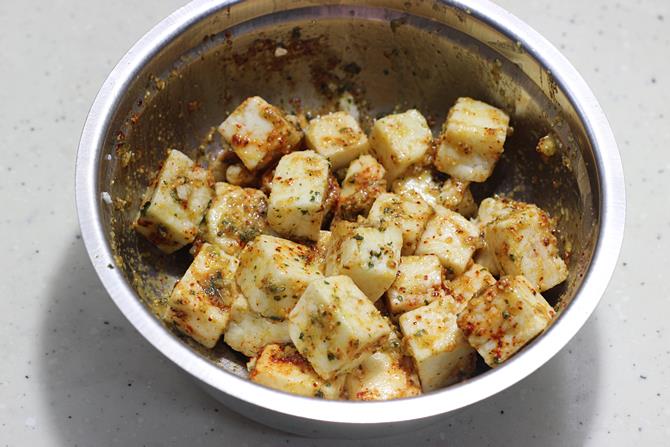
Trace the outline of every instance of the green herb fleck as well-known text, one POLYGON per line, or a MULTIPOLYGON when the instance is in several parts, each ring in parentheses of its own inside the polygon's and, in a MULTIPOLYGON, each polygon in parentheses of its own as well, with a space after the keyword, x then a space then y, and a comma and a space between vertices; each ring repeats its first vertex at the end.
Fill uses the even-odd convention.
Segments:
POLYGON ((327 356, 328 360, 331 361, 335 360, 336 357, 333 353, 329 352, 328 351, 327 356))
POLYGON ((416 337, 421 337, 426 334, 426 330, 425 329, 421 329, 414 333, 415 338, 416 337))
POLYGON ((355 234, 357 235, 354 235, 354 239, 359 240, 357 241, 361 241, 365 238, 361 235, 359 234, 355 234))
POLYGON ((300 332, 299 337, 300 340, 303 340, 304 336, 304 333, 302 332, 300 332))
POLYGON ((505 309, 502 313, 502 317, 505 319, 509 319, 510 317, 510 313, 506 310, 505 309))
POLYGON ((321 390, 317 390, 314 395, 314 397, 323 398, 324 396, 323 392, 321 390))

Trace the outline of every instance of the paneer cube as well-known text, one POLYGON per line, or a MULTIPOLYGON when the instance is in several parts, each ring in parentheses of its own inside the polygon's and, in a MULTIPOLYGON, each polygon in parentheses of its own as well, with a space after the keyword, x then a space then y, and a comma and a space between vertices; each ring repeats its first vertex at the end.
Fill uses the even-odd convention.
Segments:
POLYGON ((400 314, 428 304, 444 295, 442 267, 438 257, 434 255, 426 255, 422 256, 405 256, 401 258, 399 270, 394 282, 386 294, 389 311, 394 314, 400 314))
POLYGON ((522 276, 509 276, 501 278, 498 282, 470 300, 467 306, 459 315, 458 324, 465 334, 471 346, 475 348, 489 366, 495 367, 510 357, 545 329, 554 317, 555 312, 538 291, 522 276))
POLYGON ((503 146, 508 132, 509 117, 502 111, 483 102, 468 98, 459 98, 450 110, 446 121, 443 127, 435 160, 435 165, 438 170, 464 181, 483 182, 491 175, 496 163, 504 151, 503 146))
POLYGON ((240 265, 237 272, 237 282, 242 292, 248 300, 251 309, 266 317, 285 319, 310 282, 322 276, 318 264, 315 260, 315 254, 311 248, 291 241, 271 236, 261 235, 256 238, 243 249, 240 255, 240 265))
POLYGON ((439 200, 444 207, 455 211, 464 216, 469 218, 475 215, 478 209, 469 187, 469 182, 456 179, 452 177, 444 182, 440 191, 439 200))
POLYGON ((426 228, 419 241, 415 254, 420 255, 432 254, 438 256, 443 267, 447 269, 450 274, 460 275, 465 269, 475 250, 483 246, 483 239, 480 234, 478 227, 456 212, 441 207, 437 207, 435 214, 427 224, 426 228))
POLYGON ((566 264, 559 255, 557 240, 553 233, 554 225, 548 214, 534 205, 528 204, 525 208, 516 210, 503 217, 498 218, 486 226, 485 233, 487 248, 493 252, 502 272, 507 275, 524 275, 536 289, 542 292, 549 289, 562 282, 567 278, 568 272, 566 264))
POLYGON ((291 339, 298 350, 310 363, 319 376, 327 380, 351 371, 386 342, 391 333, 391 328, 388 322, 348 276, 334 276, 312 281, 289 316, 289 331, 291 339))
POLYGON ((400 340, 393 334, 382 348, 367 358, 356 368, 346 376, 346 389, 349 400, 360 400, 364 401, 381 400, 387 400, 421 395, 421 386, 411 358, 404 356, 400 346, 400 340))
POLYGON ((228 254, 237 255, 244 246, 258 235, 271 233, 267 220, 267 198, 260 190, 236 186, 222 182, 215 184, 215 196, 206 214, 203 227, 202 236, 206 241, 218 245, 228 254))
POLYGON ((302 151, 284 155, 275 169, 269 200, 268 221, 273 230, 284 236, 300 239, 317 240, 326 210, 324 204, 329 187, 329 163, 324 157, 312 151, 302 151))
POLYGON ((368 151, 369 145, 367 136, 361 129, 357 120, 348 113, 340 111, 318 117, 310 121, 305 131, 305 138, 308 148, 327 158, 331 163, 332 169, 336 170, 345 167, 352 161, 368 151))
POLYGON ((201 248, 185 274, 175 286, 168 300, 163 320, 173 323, 179 330, 207 348, 213 348, 224 331, 230 318, 230 308, 238 293, 235 278, 238 261, 225 253, 219 248, 213 245, 205 243, 201 248))
POLYGON ((434 207, 441 204, 440 193, 441 195, 442 181, 438 177, 442 175, 428 169, 422 169, 421 171, 405 176, 394 181, 392 187, 394 193, 410 198, 418 196, 431 206, 434 207))
POLYGON ((488 270, 479 264, 472 263, 464 273, 449 281, 445 285, 449 294, 453 297, 456 307, 456 313, 460 313, 467 305, 470 299, 488 287, 496 283, 496 279, 491 274, 488 270))
POLYGON ((302 133, 289 121, 280 109, 268 103, 260 97, 250 97, 237 107, 219 127, 219 131, 225 141, 229 144, 248 170, 255 171, 267 166, 270 162, 295 149, 302 139, 302 133))
POLYGON ((290 341, 288 320, 282 320, 266 318, 250 309, 247 299, 241 293, 234 301, 231 307, 230 314, 230 320, 224 334, 224 341, 233 349, 249 357, 256 356, 263 347, 269 344, 275 343, 280 344, 289 343, 290 341))
POLYGON ((429 150, 432 140, 432 133, 425 119, 419 111, 413 109, 399 114, 388 115, 374 122, 370 138, 371 151, 382 164, 387 172, 387 180, 392 181, 403 174, 409 166, 421 161, 429 150))
POLYGON ((432 207, 419 197, 403 197, 399 195, 391 193, 382 193, 374 203, 369 213, 368 218, 369 223, 373 225, 382 226, 386 224, 395 224, 401 229, 403 238, 402 255, 412 255, 416 248, 419 238, 423 232, 426 224, 432 215, 433 211, 432 207))
POLYGON ((338 399, 342 397, 346 375, 339 376, 328 382, 318 376, 307 360, 299 354, 295 347, 289 344, 282 345, 276 344, 271 344, 264 347, 257 358, 252 359, 249 377, 251 381, 276 389, 290 393, 310 397, 319 397, 327 399, 338 399))
POLYGON ((427 305, 405 313, 400 316, 399 322, 407 352, 412 356, 417 369, 423 391, 426 392, 447 386, 466 378, 473 373, 476 363, 476 354, 474 350, 468 343, 463 333, 457 324, 457 315, 454 308, 452 296, 445 296, 427 305))
POLYGON ((345 177, 342 183, 342 188, 340 194, 337 213, 342 219, 351 220, 355 220, 357 215, 367 215, 376 198, 381 194, 386 192, 387 184, 385 177, 386 173, 385 169, 371 155, 363 155, 350 164, 345 177))
POLYGON ((207 170, 197 166, 188 156, 176 150, 170 150, 157 177, 149 187, 147 191, 145 200, 134 223, 135 230, 144 236, 165 253, 171 253, 194 241, 198 233, 198 227, 204 215, 211 198, 211 180, 207 170))
POLYGON ((400 261, 402 242, 402 234, 400 229, 394 225, 378 228, 353 223, 341 220, 332 226, 332 240, 327 254, 325 276, 348 275, 362 292, 373 302, 380 298, 390 286, 394 282, 400 261))

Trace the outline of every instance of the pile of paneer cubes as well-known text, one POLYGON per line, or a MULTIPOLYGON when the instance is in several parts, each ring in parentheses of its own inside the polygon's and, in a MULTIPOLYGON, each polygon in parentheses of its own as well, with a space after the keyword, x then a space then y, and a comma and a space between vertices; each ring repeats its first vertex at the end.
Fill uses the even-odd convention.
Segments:
POLYGON ((170 150, 140 209, 134 228, 167 254, 193 243, 194 260, 168 298, 164 320, 209 349, 222 339, 231 348, 248 357, 249 379, 266 386, 301 395, 330 399, 381 400, 413 396, 460 382, 473 374, 478 355, 492 368, 502 363, 549 326, 555 312, 540 293, 566 280, 568 271, 558 249, 554 221, 536 205, 499 197, 486 198, 477 206, 468 183, 487 181, 502 154, 510 120, 502 110, 471 98, 459 98, 449 112, 439 137, 435 138, 420 111, 411 110, 377 119, 366 136, 354 114, 341 111, 301 120, 255 96, 241 103, 218 128, 235 161, 226 167, 224 181, 215 182, 211 167, 200 167, 180 151, 170 150))

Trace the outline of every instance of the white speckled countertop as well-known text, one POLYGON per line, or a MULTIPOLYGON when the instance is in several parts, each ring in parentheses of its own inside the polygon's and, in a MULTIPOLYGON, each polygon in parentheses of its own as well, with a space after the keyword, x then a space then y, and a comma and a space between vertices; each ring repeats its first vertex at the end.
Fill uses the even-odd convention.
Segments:
MULTIPOLYGON (((88 260, 78 232, 73 195, 74 161, 80 130, 95 93, 115 62, 146 30, 181 4, 182 0, 93 2, 80 0, 42 1, 0 2, 0 46, 2 50, 0 106, 0 242, 5 251, 0 259, 0 297, 3 309, 0 316, 0 446, 213 445, 255 446, 276 445, 346 445, 335 441, 306 440, 262 427, 222 407, 148 344, 126 321, 107 297, 88 260)), ((609 445, 668 445, 670 433, 670 300, 662 279, 670 259, 670 113, 670 4, 667 0, 627 1, 591 0, 536 1, 502 0, 498 2, 533 26, 559 47, 587 79, 608 115, 622 150, 629 204, 625 243, 615 276, 599 308, 577 337, 556 357, 531 376, 501 394, 459 412, 438 425, 394 438, 354 442, 349 445, 542 445, 546 446, 609 445)))

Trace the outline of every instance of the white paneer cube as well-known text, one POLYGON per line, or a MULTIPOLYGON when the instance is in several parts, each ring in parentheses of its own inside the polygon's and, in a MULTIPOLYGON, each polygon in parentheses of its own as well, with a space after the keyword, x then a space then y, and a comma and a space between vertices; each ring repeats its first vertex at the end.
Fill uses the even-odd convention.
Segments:
POLYGON ((352 370, 387 341, 391 333, 391 328, 388 322, 348 276, 334 276, 312 281, 289 316, 289 331, 291 339, 298 350, 310 363, 320 377, 328 380, 352 370))
POLYGON ((428 151, 432 142, 432 134, 425 119, 419 111, 412 109, 403 113, 389 115, 375 121, 371 133, 370 139, 371 151, 386 169, 388 181, 392 181, 403 174, 408 167, 422 160, 428 151))
POLYGON ((387 184, 385 177, 386 173, 385 169, 371 155, 363 155, 351 163, 348 168, 345 178, 342 183, 337 212, 340 217, 347 220, 355 220, 357 215, 367 215, 372 205, 377 197, 384 192, 386 192, 387 184))
POLYGON ((340 221, 332 226, 332 238, 327 255, 325 272, 326 276, 343 275, 349 276, 363 293, 373 302, 380 298, 390 286, 394 282, 400 261, 402 242, 402 232, 397 226, 391 225, 379 228, 370 227, 345 221, 340 221))
POLYGON ((211 198, 211 178, 206 170, 198 166, 186 155, 176 150, 170 150, 157 177, 148 188, 145 200, 133 225, 136 231, 145 237, 165 253, 171 253, 194 241, 198 231, 198 227, 204 215, 211 198))
POLYGON ((452 280, 447 281, 445 285, 449 294, 453 297, 456 307, 456 313, 460 313, 467 305, 470 299, 488 287, 496 283, 496 280, 488 270, 479 264, 472 263, 465 272, 452 280))
POLYGON ((459 98, 450 110, 446 121, 443 127, 435 160, 435 165, 438 170, 464 181, 482 182, 489 178, 498 160, 504 151, 503 146, 508 132, 509 117, 502 111, 483 102, 468 98, 459 98))
POLYGON ((237 282, 242 292, 248 300, 251 309, 266 317, 270 317, 282 319, 286 318, 310 282, 322 276, 313 250, 309 247, 287 240, 271 236, 261 235, 248 244, 242 251, 240 255, 240 265, 237 272, 237 282))
POLYGON ((469 182, 456 179, 452 177, 444 182, 440 191, 439 200, 444 207, 455 211, 464 216, 469 218, 475 215, 478 209, 469 187, 469 182))
POLYGON ((220 182, 215 184, 215 196, 205 216, 202 235, 205 240, 219 246, 228 254, 237 255, 244 246, 258 235, 271 233, 267 220, 267 199, 264 193, 259 190, 231 185, 227 183, 220 182))
POLYGON ((327 381, 318 376, 307 360, 299 354, 295 347, 289 344, 283 345, 271 344, 264 347, 257 358, 252 359, 249 379, 254 382, 289 393, 310 397, 318 397, 328 399, 338 399, 342 397, 346 375, 335 378, 331 381, 327 381))
POLYGON ((469 342, 479 353, 490 367, 495 367, 510 357, 544 330, 554 317, 555 312, 538 291, 523 276, 501 277, 498 282, 470 300, 467 306, 459 315, 458 324, 467 337, 469 342))
POLYGON ((346 112, 339 111, 318 117, 310 121, 305 131, 305 140, 308 148, 327 158, 331 163, 332 169, 336 170, 345 167, 352 161, 368 151, 369 147, 368 139, 356 119, 346 112))
POLYGON ((432 207, 434 207, 441 204, 440 196, 442 184, 436 173, 428 169, 424 169, 420 171, 398 179, 393 182, 392 189, 394 193, 408 197, 413 197, 418 196, 432 207))
POLYGON ((232 148, 247 169, 251 171, 259 170, 282 155, 290 152, 296 148, 302 139, 302 133, 289 121, 280 109, 268 103, 260 97, 250 97, 237 107, 219 127, 219 131, 223 138, 232 148))
POLYGON ((386 295, 388 308, 390 312, 397 315, 431 303, 432 301, 445 295, 443 284, 442 266, 438 257, 434 255, 425 255, 423 256, 405 256, 401 258, 399 270, 394 283, 387 291, 386 295))
POLYGON ((179 330, 207 348, 213 348, 224 331, 230 318, 230 308, 238 293, 235 281, 235 273, 238 266, 238 260, 224 253, 220 248, 205 242, 184 275, 175 286, 168 300, 163 320, 173 323, 179 330))
POLYGON ((457 315, 454 308, 452 296, 445 296, 427 305, 405 313, 400 316, 399 322, 407 352, 412 356, 421 382, 422 390, 426 392, 447 386, 466 378, 473 373, 476 363, 476 354, 474 350, 468 343, 463 333, 457 324, 457 315))
POLYGON ((329 187, 329 163, 324 157, 312 151, 300 151, 283 156, 275 170, 269 200, 268 221, 273 230, 284 236, 300 239, 317 240, 326 210, 324 205, 329 187))
POLYGON ((289 328, 288 320, 282 320, 267 318, 262 316, 250 309, 247 299, 241 293, 234 301, 231 307, 230 314, 230 319, 224 334, 224 341, 233 349, 249 357, 256 356, 261 348, 269 344, 275 343, 279 344, 290 343, 289 328))
POLYGON ((393 333, 384 347, 367 358, 356 368, 346 376, 346 389, 349 400, 371 401, 376 400, 388 400, 416 396, 421 394, 421 386, 411 358, 404 356, 401 349, 400 339, 393 333))
POLYGON ((403 238, 402 255, 409 255, 413 254, 416 248, 419 238, 423 232, 428 221, 433 213, 433 208, 420 198, 416 196, 412 198, 408 197, 404 197, 393 193, 383 193, 377 199, 370 210, 368 217, 369 223, 373 225, 382 226, 390 223, 396 225, 401 229, 403 238))
POLYGON ((529 204, 525 208, 516 210, 487 224, 485 228, 485 236, 488 249, 493 252, 502 272, 507 275, 523 275, 541 292, 547 290, 564 281, 568 275, 567 265, 559 255, 557 239, 554 235, 554 225, 548 214, 536 206, 529 204))
POLYGON ((415 254, 422 255, 432 254, 438 256, 443 267, 447 269, 450 274, 461 274, 465 269, 475 250, 483 246, 483 239, 480 234, 478 227, 460 214, 442 207, 438 207, 434 215, 427 224, 426 228, 419 241, 415 254))

